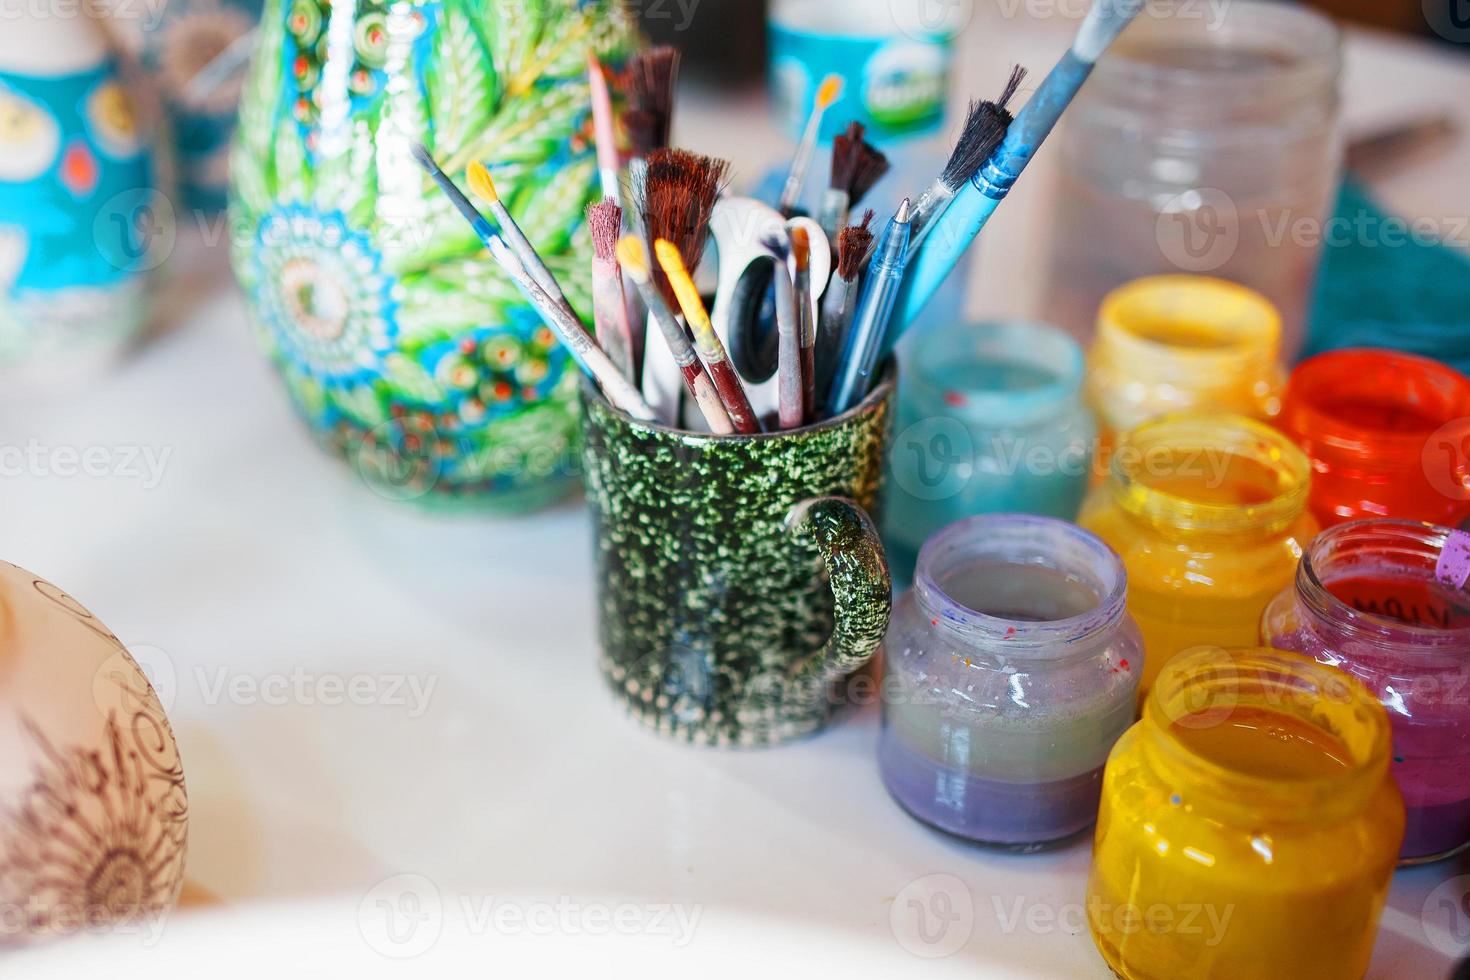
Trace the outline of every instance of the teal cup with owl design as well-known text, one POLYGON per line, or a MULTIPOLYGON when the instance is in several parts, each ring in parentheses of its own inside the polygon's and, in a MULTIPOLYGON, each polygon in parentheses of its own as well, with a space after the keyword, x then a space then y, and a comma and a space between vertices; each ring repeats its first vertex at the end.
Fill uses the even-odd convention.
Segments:
POLYGON ((847 700, 842 682, 875 654, 887 629, 892 591, 886 559, 870 515, 876 514, 892 411, 892 369, 865 402, 842 416, 801 429, 746 436, 698 434, 633 420, 589 387, 583 386, 584 478, 594 524, 602 675, 632 716, 662 735, 700 744, 749 746, 785 742, 815 733, 847 700))
POLYGON ((159 213, 150 143, 139 125, 134 100, 96 22, 86 17, 63 18, 24 4, 7 13, 0 34, 0 377, 7 388, 18 382, 54 383, 90 380, 124 351, 146 326, 151 272, 164 257, 169 236, 159 213))
POLYGON ((371 487, 385 495, 430 506, 522 511, 551 502, 575 487, 577 369, 571 359, 412 156, 413 143, 423 143, 461 186, 471 161, 488 166, 501 196, 579 311, 590 311, 590 241, 582 216, 598 184, 586 68, 589 50, 616 63, 628 49, 633 27, 621 4, 607 0, 434 0, 417 4, 364 0, 345 8, 328 0, 266 0, 255 57, 245 83, 230 163, 233 261, 262 344, 282 376, 293 403, 321 443, 349 460, 371 487))

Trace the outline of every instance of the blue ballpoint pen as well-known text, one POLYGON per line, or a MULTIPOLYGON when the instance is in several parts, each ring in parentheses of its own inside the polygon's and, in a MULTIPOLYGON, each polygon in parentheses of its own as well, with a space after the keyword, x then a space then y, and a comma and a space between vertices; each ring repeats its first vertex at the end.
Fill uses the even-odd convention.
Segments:
POLYGON ((883 346, 885 354, 912 323, 962 257, 1006 195, 1089 76, 1096 61, 1141 9, 1146 0, 1095 0, 1072 45, 1013 120, 1002 143, 941 215, 932 220, 929 232, 911 259, 883 346))
POLYGON ((884 335, 902 284, 913 230, 911 202, 904 199, 874 253, 853 323, 842 349, 828 402, 828 415, 836 416, 852 408, 869 393, 884 345, 884 335))

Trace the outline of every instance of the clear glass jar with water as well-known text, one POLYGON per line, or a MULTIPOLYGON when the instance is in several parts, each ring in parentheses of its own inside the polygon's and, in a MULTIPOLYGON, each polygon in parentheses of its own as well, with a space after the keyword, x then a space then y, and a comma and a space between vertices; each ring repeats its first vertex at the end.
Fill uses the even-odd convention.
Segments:
POLYGON ((1282 352, 1288 363, 1299 353, 1325 231, 1342 167, 1337 97, 1341 58, 1338 30, 1325 17, 1294 5, 1239 0, 1216 11, 1176 5, 1169 16, 1145 11, 1103 58, 1065 117, 1057 144, 1060 174, 1052 203, 1053 227, 1045 316, 1083 340, 1089 339, 1102 298, 1115 287, 1140 276, 1182 272, 1206 274, 1238 282, 1264 294, 1283 315, 1282 352))

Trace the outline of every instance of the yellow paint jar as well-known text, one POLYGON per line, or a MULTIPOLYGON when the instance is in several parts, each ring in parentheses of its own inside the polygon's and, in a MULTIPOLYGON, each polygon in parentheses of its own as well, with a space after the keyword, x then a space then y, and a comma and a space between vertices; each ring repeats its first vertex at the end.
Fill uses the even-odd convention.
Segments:
POLYGON ((1140 278, 1109 293, 1100 307, 1095 341, 1089 353, 1086 395, 1098 418, 1103 445, 1110 446, 1115 436, 1160 415, 1182 411, 1235 413, 1268 421, 1279 413, 1286 372, 1279 362, 1281 319, 1275 307, 1258 292, 1224 280, 1188 274, 1140 278))
POLYGON ((1128 608, 1143 631, 1145 656, 1141 696, 1170 657, 1186 648, 1204 644, 1246 646, 1258 642, 1260 617, 1274 595, 1291 585, 1303 549, 1318 529, 1307 509, 1311 462, 1285 435, 1264 424, 1236 415, 1171 415, 1145 424, 1124 435, 1113 453, 1108 478, 1090 492, 1078 520, 1120 554, 1128 574, 1128 608))
POLYGON ((1390 738, 1387 712, 1356 678, 1300 655, 1268 649, 1201 648, 1173 660, 1161 673, 1139 721, 1115 744, 1106 766, 1086 909, 1094 941, 1111 968, 1123 978, 1229 977, 1233 980, 1362 977, 1368 966, 1380 915, 1404 830, 1404 805, 1389 772, 1390 738))

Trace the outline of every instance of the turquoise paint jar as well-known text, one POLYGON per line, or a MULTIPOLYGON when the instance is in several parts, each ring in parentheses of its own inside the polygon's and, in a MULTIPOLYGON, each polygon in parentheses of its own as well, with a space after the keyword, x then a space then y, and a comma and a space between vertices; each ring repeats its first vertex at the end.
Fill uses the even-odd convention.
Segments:
POLYGON ((1061 330, 1039 323, 1009 321, 969 324, 956 321, 928 329, 913 338, 902 357, 896 435, 891 447, 885 539, 895 579, 910 579, 921 544, 938 530, 958 520, 984 513, 1026 513, 1072 520, 1088 487, 1097 428, 1081 397, 1084 358, 1080 346, 1061 330))

